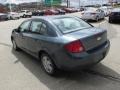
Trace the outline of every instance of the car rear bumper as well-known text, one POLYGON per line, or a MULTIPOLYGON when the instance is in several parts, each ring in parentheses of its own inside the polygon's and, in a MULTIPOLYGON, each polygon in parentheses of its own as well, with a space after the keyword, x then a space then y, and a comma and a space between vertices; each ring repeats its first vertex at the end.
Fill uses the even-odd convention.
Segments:
POLYGON ((100 50, 96 50, 93 54, 91 50, 91 54, 89 51, 89 54, 86 52, 79 54, 71 54, 71 55, 67 53, 63 52, 65 53, 61 52, 57 53, 57 56, 55 58, 55 63, 58 68, 64 70, 76 70, 86 68, 89 66, 93 65, 99 62, 104 59, 108 52, 110 47, 110 43, 111 42, 107 41, 106 45, 105 45, 100 48, 98 49, 100 50))

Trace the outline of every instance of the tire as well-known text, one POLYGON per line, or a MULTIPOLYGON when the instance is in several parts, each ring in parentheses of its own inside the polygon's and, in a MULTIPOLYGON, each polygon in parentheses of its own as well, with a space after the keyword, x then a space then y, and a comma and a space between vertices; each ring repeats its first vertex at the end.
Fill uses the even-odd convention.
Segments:
POLYGON ((106 19, 104 18, 100 19, 102 20, 106 19))
POLYGON ((26 15, 24 13, 23 18, 26 18, 26 15))
POLYGON ((97 15, 96 20, 97 23, 99 21, 99 17, 97 15))
POLYGON ((8 19, 12 20, 14 19, 10 16, 10 18, 8 19))
POLYGON ((109 23, 112 23, 113 22, 109 17, 109 23))
POLYGON ((20 17, 16 18, 19 19, 20 19, 20 17))
POLYGON ((31 16, 30 14, 29 18, 33 17, 31 16))
POLYGON ((57 69, 53 61, 48 54, 44 53, 43 53, 40 58, 41 60, 42 68, 48 75, 55 76, 57 73, 57 69))
POLYGON ((19 48, 16 43, 14 39, 12 40, 13 48, 16 52, 17 50, 18 52, 19 48))

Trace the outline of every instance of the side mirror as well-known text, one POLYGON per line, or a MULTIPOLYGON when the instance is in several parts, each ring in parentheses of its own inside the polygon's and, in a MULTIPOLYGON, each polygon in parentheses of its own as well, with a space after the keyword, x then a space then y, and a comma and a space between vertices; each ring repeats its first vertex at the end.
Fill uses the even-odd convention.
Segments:
POLYGON ((18 29, 14 29, 14 31, 19 33, 20 32, 20 28, 16 28, 18 29))

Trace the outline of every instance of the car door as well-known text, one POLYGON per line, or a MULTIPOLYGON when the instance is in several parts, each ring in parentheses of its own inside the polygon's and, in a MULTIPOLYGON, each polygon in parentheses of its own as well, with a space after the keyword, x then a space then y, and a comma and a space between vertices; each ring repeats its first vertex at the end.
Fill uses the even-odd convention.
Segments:
POLYGON ((103 10, 99 10, 101 11, 101 18, 104 18, 105 16, 105 14, 103 10))
POLYGON ((22 23, 18 28, 18 31, 20 32, 16 32, 16 39, 17 37, 16 42, 17 44, 20 48, 25 49, 26 45, 27 42, 25 41, 27 41, 25 37, 26 37, 26 33, 30 32, 29 31, 29 26, 31 22, 32 21, 26 21, 22 23))
POLYGON ((104 10, 103 12, 100 8, 99 11, 100 19, 104 18, 105 14, 104 15, 104 10))
POLYGON ((99 17, 99 20, 101 18, 100 11, 99 9, 96 10, 97 14, 97 17, 99 17))
MULTIPOLYGON (((43 23, 39 20, 32 20, 30 27, 30 32, 28 33, 26 33, 26 41, 27 39, 26 43, 27 41, 26 45, 26 49, 31 55, 35 56, 37 52, 38 43, 40 38, 40 33, 41 27, 43 23)), ((39 46, 40 48, 40 44, 39 42, 39 46)))

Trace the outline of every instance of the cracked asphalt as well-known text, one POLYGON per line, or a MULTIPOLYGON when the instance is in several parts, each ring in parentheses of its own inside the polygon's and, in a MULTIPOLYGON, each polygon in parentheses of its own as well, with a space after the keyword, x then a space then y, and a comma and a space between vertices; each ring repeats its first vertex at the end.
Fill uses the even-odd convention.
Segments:
POLYGON ((106 19, 96 23, 97 22, 89 22, 94 26, 102 28, 107 29, 108 33, 108 38, 110 39, 111 45, 110 51, 107 57, 99 64, 93 67, 89 70, 80 71, 76 72, 64 72, 60 73, 58 77, 53 77, 49 76, 41 70, 40 63, 39 61, 22 51, 18 52, 12 50, 12 44, 10 38, 12 30, 13 29, 18 27, 22 21, 26 20, 24 19, 16 20, 12 20, 8 21, 0 22, 0 90, 120 90, 120 42, 120 24, 116 23, 117 24, 109 24, 106 17, 106 19))

